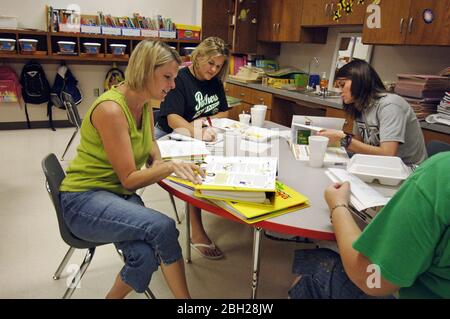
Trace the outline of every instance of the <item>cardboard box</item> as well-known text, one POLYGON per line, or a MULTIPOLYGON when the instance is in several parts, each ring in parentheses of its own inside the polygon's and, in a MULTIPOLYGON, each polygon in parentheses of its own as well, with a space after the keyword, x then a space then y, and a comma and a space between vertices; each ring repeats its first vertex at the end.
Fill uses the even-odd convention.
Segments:
POLYGON ((177 37, 178 39, 191 40, 200 40, 200 32, 201 28, 200 26, 188 25, 176 24, 177 32, 177 37))

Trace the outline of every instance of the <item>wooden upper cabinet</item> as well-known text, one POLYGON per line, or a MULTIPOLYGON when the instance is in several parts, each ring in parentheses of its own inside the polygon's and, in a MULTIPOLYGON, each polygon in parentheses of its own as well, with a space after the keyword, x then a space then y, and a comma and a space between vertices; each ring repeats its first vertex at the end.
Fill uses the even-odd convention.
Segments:
POLYGON ((412 0, 408 20, 408 28, 406 38, 406 44, 417 45, 417 44, 426 45, 450 45, 450 0, 412 0), (427 18, 432 18, 431 23, 427 23, 427 18))
POLYGON ((262 41, 285 42, 296 42, 300 41, 300 33, 301 23, 300 19, 302 8, 302 0, 260 0, 259 9, 259 15, 258 40, 262 41))
POLYGON ((257 53, 257 40, 256 36, 258 24, 258 0, 202 0, 202 39, 211 36, 219 37, 225 40, 231 47, 232 52, 237 53, 257 53))
MULTIPOLYGON (((450 0, 403 0, 389 1, 383 0, 380 5, 381 11, 381 28, 376 28, 370 29, 364 24, 362 42, 370 44, 388 44, 429 45, 450 45, 450 0), (431 16, 432 18, 427 21, 431 16)), ((366 13, 366 17, 371 13, 366 13)))
POLYGON ((326 28, 302 29, 301 21, 303 4, 303 0, 259 0, 259 15, 258 40, 272 42, 291 42, 314 43, 326 43, 327 32, 326 28))
POLYGON ((236 2, 235 18, 235 22, 232 51, 236 53, 256 53, 257 49, 257 37, 256 37, 258 25, 258 4, 257 0, 240 0, 236 2))
POLYGON ((365 11, 367 6, 367 1, 363 4, 358 4, 358 1, 354 0, 353 2, 349 1, 343 3, 347 6, 342 6, 341 2, 337 0, 303 0, 302 25, 305 26, 324 26, 347 25, 362 25, 364 22, 365 11))
POLYGON ((232 16, 234 13, 233 0, 202 0, 202 39, 212 36, 220 37, 226 42, 232 44, 232 32, 230 32, 230 27, 232 16))

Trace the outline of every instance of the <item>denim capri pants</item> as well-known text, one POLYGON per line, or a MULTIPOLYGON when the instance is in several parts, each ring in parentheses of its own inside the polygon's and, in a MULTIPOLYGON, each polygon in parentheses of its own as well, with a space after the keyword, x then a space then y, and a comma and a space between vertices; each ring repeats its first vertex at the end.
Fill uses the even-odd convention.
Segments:
POLYGON ((143 293, 150 283, 152 274, 157 270, 161 261, 167 265, 182 259, 181 249, 178 240, 179 233, 172 219, 161 213, 146 207, 140 197, 136 194, 128 195, 120 195, 98 189, 82 192, 60 192, 60 198, 65 222, 72 233, 81 239, 88 241, 102 243, 112 243, 124 253, 125 264, 120 273, 121 279, 139 293, 143 293))
POLYGON ((366 294, 353 283, 346 274, 339 254, 332 250, 321 248, 322 249, 298 250, 295 253, 292 269, 293 274, 301 275, 301 279, 289 290, 288 295, 293 299, 381 299, 390 299, 394 298, 393 296, 383 297, 373 297, 366 294))

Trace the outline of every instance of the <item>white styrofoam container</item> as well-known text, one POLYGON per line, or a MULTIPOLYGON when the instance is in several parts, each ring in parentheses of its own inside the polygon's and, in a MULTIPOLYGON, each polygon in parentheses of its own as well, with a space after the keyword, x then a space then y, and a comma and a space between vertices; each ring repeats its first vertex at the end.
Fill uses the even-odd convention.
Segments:
POLYGON ((355 175, 364 181, 370 183, 377 179, 380 184, 392 186, 395 186, 399 184, 409 176, 409 170, 399 157, 383 156, 355 154, 350 160, 347 166, 347 171, 355 175))
POLYGON ((111 52, 114 55, 123 55, 125 54, 126 46, 125 44, 110 44, 111 52))
POLYGON ((125 36, 140 36, 141 34, 140 29, 130 28, 121 28, 122 30, 122 35, 125 36))
POLYGON ((0 38, 0 51, 9 52, 11 52, 15 50, 16 41, 15 39, 5 38, 0 38))

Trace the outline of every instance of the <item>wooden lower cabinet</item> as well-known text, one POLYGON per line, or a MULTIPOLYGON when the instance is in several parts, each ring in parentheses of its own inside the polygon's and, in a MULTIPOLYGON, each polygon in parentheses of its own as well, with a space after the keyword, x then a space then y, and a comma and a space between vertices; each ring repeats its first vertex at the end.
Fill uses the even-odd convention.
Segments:
POLYGON ((434 131, 426 129, 422 129, 422 132, 424 136, 425 142, 427 145, 430 141, 434 140, 441 141, 450 144, 450 135, 448 134, 441 133, 434 131))

